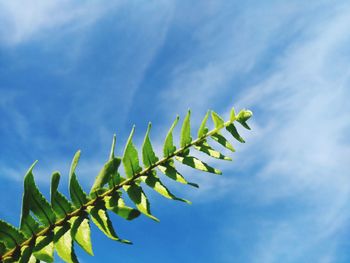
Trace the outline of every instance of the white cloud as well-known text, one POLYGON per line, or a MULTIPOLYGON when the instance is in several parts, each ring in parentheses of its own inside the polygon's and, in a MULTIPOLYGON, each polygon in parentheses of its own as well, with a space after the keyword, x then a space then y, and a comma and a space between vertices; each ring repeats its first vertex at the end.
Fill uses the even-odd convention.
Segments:
POLYGON ((49 1, 36 0, 28 1, 22 1, 16 0, 12 1, 0 0, 0 32, 1 34, 0 41, 5 44, 10 45, 19 44, 49 32, 50 30, 59 28, 72 29, 92 23, 107 11, 121 3, 123 1, 110 1, 106 2, 96 1, 90 1, 86 2, 66 0, 62 1, 51 0, 49 1))

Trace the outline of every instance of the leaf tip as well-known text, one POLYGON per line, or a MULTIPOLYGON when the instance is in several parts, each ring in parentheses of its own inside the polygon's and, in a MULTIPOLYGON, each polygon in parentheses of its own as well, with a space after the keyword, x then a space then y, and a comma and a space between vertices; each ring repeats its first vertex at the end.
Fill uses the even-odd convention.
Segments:
POLYGON ((188 181, 188 185, 192 186, 196 188, 199 188, 199 185, 195 183, 189 182, 188 181))

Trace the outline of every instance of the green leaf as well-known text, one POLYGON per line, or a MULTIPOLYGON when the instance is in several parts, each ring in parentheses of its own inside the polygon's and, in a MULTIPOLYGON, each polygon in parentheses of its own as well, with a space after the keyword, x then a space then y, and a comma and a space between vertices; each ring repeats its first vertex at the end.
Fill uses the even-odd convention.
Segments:
POLYGON ((140 172, 143 169, 139 166, 139 162, 138 153, 132 141, 132 138, 134 133, 135 127, 133 127, 127 142, 126 145, 123 156, 123 159, 122 159, 125 171, 127 177, 130 178, 134 175, 140 172))
POLYGON ((113 137, 112 144, 110 152, 109 159, 110 160, 114 159, 115 156, 114 156, 116 141, 116 134, 114 134, 113 137))
POLYGON ((145 176, 142 176, 141 179, 150 187, 163 196, 169 199, 176 200, 188 203, 189 204, 191 204, 191 202, 185 199, 179 198, 177 197, 169 191, 167 187, 164 185, 156 174, 156 173, 154 170, 150 172, 145 176))
MULTIPOLYGON (((29 194, 28 192, 24 191, 22 199, 22 207, 20 223, 20 227, 22 230, 22 226, 24 223, 23 221, 29 216, 30 210, 30 199, 28 194, 29 194)), ((31 174, 35 166, 38 161, 35 161, 30 167, 26 173, 25 177, 29 174, 31 174)))
POLYGON ((211 113, 212 119, 214 123, 216 129, 220 129, 224 127, 224 121, 216 112, 212 111, 211 113))
POLYGON ((235 152, 235 149, 233 147, 228 141, 225 137, 218 133, 211 135, 211 138, 226 148, 232 151, 233 152, 235 152))
POLYGON ((242 109, 236 117, 237 122, 238 122, 244 127, 249 130, 251 129, 246 122, 253 114, 250 110, 246 110, 244 109, 243 111, 242 109))
POLYGON ((28 263, 40 263, 40 260, 36 259, 33 255, 31 255, 29 260, 28 263))
POLYGON ((36 240, 36 244, 32 254, 36 257, 35 258, 41 261, 48 262, 50 263, 55 261, 53 255, 54 251, 54 245, 53 241, 54 239, 54 235, 52 231, 45 236, 38 236, 36 240))
POLYGON ((30 238, 32 235, 36 233, 42 229, 38 223, 31 215, 27 215, 26 217, 22 217, 21 220, 21 224, 20 229, 26 238, 30 238))
POLYGON ((176 159, 180 162, 193 168, 207 172, 217 174, 222 174, 220 170, 216 169, 211 167, 207 164, 192 156, 187 156, 183 157, 181 156, 177 156, 176 159))
POLYGON ((126 205, 124 201, 120 196, 118 192, 114 192, 112 196, 108 196, 104 198, 106 207, 109 211, 110 210, 123 218, 127 220, 132 220, 136 218, 140 215, 140 211, 136 209, 130 207, 126 205))
POLYGON ((190 110, 189 110, 183 122, 181 130, 180 141, 180 146, 183 147, 184 147, 190 144, 192 141, 190 126, 190 117, 191 113, 190 110))
POLYGON ((131 242, 127 240, 121 239, 117 236, 107 213, 105 205, 103 201, 99 201, 94 207, 92 207, 89 213, 92 219, 92 220, 99 229, 108 237, 114 240, 124 243, 131 244, 131 242))
POLYGON ((175 168, 173 160, 169 160, 168 162, 162 164, 157 167, 161 172, 173 180, 183 184, 187 184, 195 187, 198 188, 198 185, 194 183, 188 182, 175 168))
POLYGON ((230 122, 232 122, 236 120, 236 115, 234 107, 232 107, 230 114, 230 122))
MULTIPOLYGON (((22 209, 20 223, 20 229, 26 238, 32 237, 33 233, 37 233, 39 230, 39 225, 30 214, 30 202, 29 193, 25 191, 24 190, 22 201, 22 209)), ((32 171, 37 162, 38 161, 35 161, 28 170, 26 174, 26 175, 32 173, 32 171)))
POLYGON ((142 148, 143 163, 147 168, 156 163, 159 159, 155 154, 150 140, 149 135, 151 127, 151 123, 149 123, 148 127, 144 140, 142 148))
POLYGON ((91 233, 89 219, 87 212, 83 211, 82 212, 78 217, 74 217, 70 220, 72 220, 72 227, 71 231, 72 235, 75 240, 88 254, 93 255, 91 240, 91 233))
POLYGON ((24 195, 28 198, 29 206, 30 210, 33 211, 33 212, 40 222, 45 226, 53 225, 56 219, 55 215, 50 205, 43 195, 41 194, 36 185, 34 179, 33 173, 30 171, 31 172, 27 173, 24 179, 24 195))
POLYGON ((0 255, 2 255, 6 252, 6 248, 4 243, 2 242, 0 242, 0 255))
POLYGON ((112 157, 104 166, 101 170, 97 176, 93 185, 90 192, 90 196, 94 198, 96 193, 98 194, 100 189, 106 184, 107 184, 112 177, 114 175, 118 173, 118 169, 122 160, 119 158, 112 157))
POLYGON ((67 222, 62 226, 56 227, 54 230, 55 235, 54 240, 54 245, 58 255, 66 262, 71 263, 78 263, 78 261, 74 251, 72 235, 71 234, 70 228, 71 228, 70 224, 67 222))
MULTIPOLYGON (((26 263, 30 262, 30 258, 31 258, 34 246, 34 244, 30 244, 29 246, 23 246, 21 249, 21 253, 20 253, 21 255, 19 261, 18 259, 18 263, 26 263)), ((32 243, 34 243, 33 241, 32 243)))
POLYGON ((134 202, 139 211, 154 220, 158 222, 159 222, 159 219, 155 217, 151 214, 150 208, 150 204, 147 197, 140 186, 139 186, 134 183, 133 183, 129 185, 124 185, 123 187, 132 201, 134 202))
POLYGON ((80 151, 77 151, 77 152, 74 157, 71 166, 69 176, 69 190, 71 199, 73 203, 76 208, 79 208, 89 201, 89 199, 86 193, 84 192, 77 179, 75 172, 80 156, 80 151))
POLYGON ((234 124, 232 123, 230 124, 226 127, 226 130, 230 132, 235 139, 242 143, 245 143, 245 140, 241 137, 236 128, 234 124))
POLYGON ((231 161, 232 159, 229 157, 225 156, 221 153, 215 150, 205 141, 204 140, 201 144, 197 145, 195 145, 195 148, 200 151, 205 153, 210 156, 218 159, 227 160, 231 161))
POLYGON ((54 172, 52 176, 51 185, 51 205, 57 219, 62 219, 70 213, 73 212, 73 208, 71 203, 68 201, 66 197, 57 190, 60 179, 60 175, 58 172, 54 172))
POLYGON ((208 110, 205 116, 202 121, 202 122, 198 131, 198 136, 197 134, 198 138, 204 137, 203 136, 208 132, 208 128, 206 126, 207 120, 209 116, 209 112, 208 110))
POLYGON ((167 157, 171 155, 176 151, 176 147, 173 142, 173 131, 179 120, 179 116, 177 114, 176 118, 168 132, 164 143, 163 151, 164 157, 167 157))
POLYGON ((8 249, 11 249, 17 246, 23 242, 24 242, 25 238, 21 232, 16 228, 10 224, 2 220, 0 220, 0 239, 5 245, 8 249))

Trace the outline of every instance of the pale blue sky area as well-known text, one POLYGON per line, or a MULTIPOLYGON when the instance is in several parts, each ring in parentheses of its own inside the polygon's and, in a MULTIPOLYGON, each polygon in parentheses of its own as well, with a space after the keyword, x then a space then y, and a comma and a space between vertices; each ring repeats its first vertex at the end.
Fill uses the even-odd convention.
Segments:
POLYGON ((124 262, 293 263, 333 263, 350 262, 350 102, 350 4, 346 1, 158 1, 10 1, 0 0, 0 217, 18 226, 24 173, 35 159, 40 160, 34 171, 39 188, 48 196, 51 172, 58 169, 63 175, 60 191, 66 193, 70 161, 76 150, 82 149, 82 156, 77 175, 85 189, 89 189, 96 174, 107 158, 113 132, 117 134, 117 153, 121 154, 132 125, 136 124, 135 144, 140 145, 149 121, 153 123, 151 138, 159 155, 165 135, 177 113, 184 117, 188 108, 192 109, 193 135, 207 109, 213 109, 227 118, 231 107, 252 109, 251 132, 240 130, 248 142, 244 145, 235 145, 238 151, 231 155, 234 162, 207 161, 224 172, 222 177, 179 168, 190 180, 200 184, 199 190, 164 180, 176 194, 193 201, 191 206, 161 198, 147 189, 153 212, 162 222, 156 223, 142 216, 129 223, 111 214, 117 233, 135 244, 128 246, 110 240, 93 227, 92 235, 95 257, 90 257, 77 247, 80 262, 124 262))

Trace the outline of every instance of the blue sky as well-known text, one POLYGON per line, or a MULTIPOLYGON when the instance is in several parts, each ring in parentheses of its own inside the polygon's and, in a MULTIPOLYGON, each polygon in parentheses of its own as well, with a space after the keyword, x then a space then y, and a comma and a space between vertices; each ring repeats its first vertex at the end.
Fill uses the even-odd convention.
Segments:
POLYGON ((96 174, 107 158, 112 134, 117 133, 117 152, 121 153, 132 125, 136 124, 135 143, 140 145, 149 121, 153 122, 152 141, 159 154, 165 134, 177 113, 184 116, 188 108, 192 109, 194 130, 208 109, 213 109, 227 118, 230 107, 249 108, 255 112, 251 121, 252 133, 241 130, 248 143, 236 146, 237 150, 231 163, 210 161, 225 174, 220 177, 180 168, 188 178, 200 184, 199 190, 165 181, 174 192, 193 201, 191 206, 166 200, 147 190, 154 214, 162 221, 158 224, 144 217, 128 223, 112 215, 115 227, 120 236, 134 241, 134 246, 121 245, 110 240, 94 228, 92 233, 95 257, 91 257, 76 248, 81 262, 220 262, 257 262, 262 263, 285 262, 315 262, 326 263, 350 261, 350 173, 350 116, 350 70, 350 5, 345 1, 188 1, 31 1, 0 1, 0 199, 0 217, 18 226, 24 173, 34 160, 39 159, 35 172, 37 183, 45 194, 49 194, 50 174, 57 169, 63 174, 61 191, 66 193, 69 164, 76 150, 81 149, 83 154, 77 175, 87 191, 96 174))

